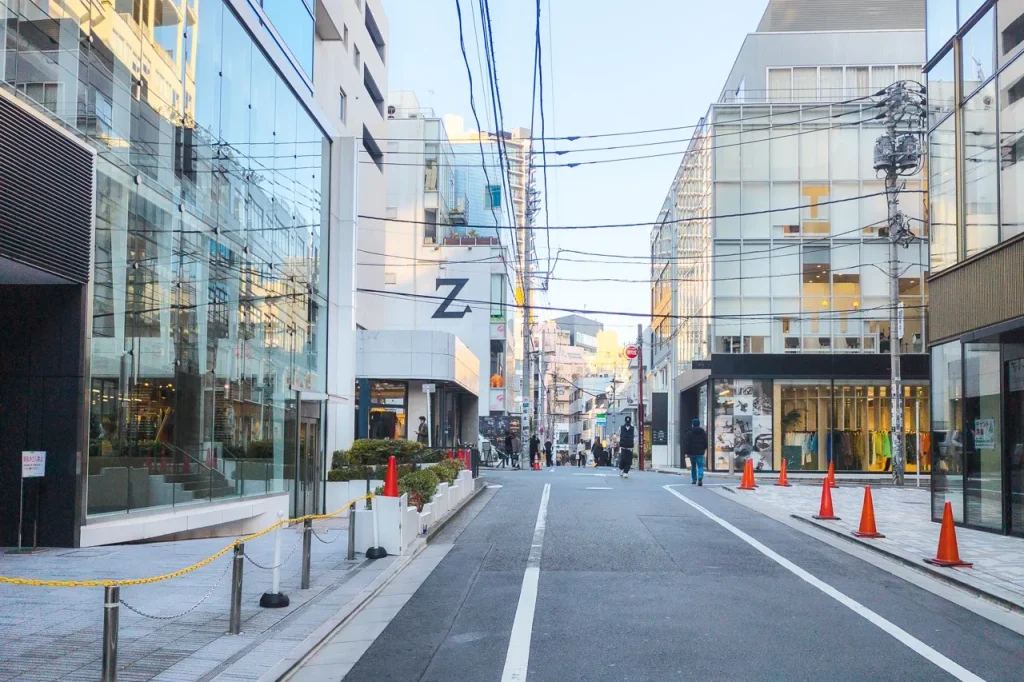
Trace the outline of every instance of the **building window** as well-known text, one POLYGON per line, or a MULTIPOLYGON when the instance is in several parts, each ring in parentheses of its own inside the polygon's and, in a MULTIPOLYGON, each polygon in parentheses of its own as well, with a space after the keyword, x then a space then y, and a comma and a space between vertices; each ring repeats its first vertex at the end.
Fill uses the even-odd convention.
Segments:
POLYGON ((342 123, 346 123, 347 105, 347 96, 343 88, 339 88, 339 117, 342 123))
POLYGON ((364 64, 363 73, 363 78, 364 86, 380 115, 384 117, 384 109, 385 99, 369 69, 364 64))
POLYGON ((1024 59, 1017 59, 1003 70, 998 77, 1000 116, 1000 169, 1001 192, 1000 198, 1001 222, 1001 239, 1005 240, 1024 231, 1024 101, 1024 59))
POLYGON ((926 4, 927 57, 931 59, 957 31, 957 0, 930 0, 926 4))
POLYGON ((427 243, 437 243, 437 209, 425 209, 424 241, 427 243))
POLYGON ((965 213, 964 225, 965 241, 965 256, 969 257, 998 243, 998 210, 997 193, 998 171, 998 153, 996 124, 995 83, 990 82, 978 91, 964 106, 962 111, 963 129, 963 141, 965 152, 963 181, 965 213))
POLYGON ((376 141, 370 133, 365 124, 363 125, 362 140, 364 149, 373 161, 379 170, 383 171, 383 159, 384 155, 376 141))
POLYGON ((343 44, 346 50, 350 49, 349 48, 349 30, 347 24, 343 24, 342 39, 343 44))
POLYGON ((499 185, 485 185, 484 196, 485 208, 490 209, 500 209, 501 205, 501 201, 502 187, 499 185))
POLYGON ((1000 343, 969 343, 964 345, 963 362, 964 399, 963 404, 964 431, 963 438, 965 465, 967 475, 965 491, 965 520, 967 524, 1000 530, 1002 526, 1002 441, 1003 425, 1000 389, 1001 376, 1000 343))
POLYGON ((491 303, 490 310, 490 316, 492 321, 499 321, 505 319, 506 292, 505 281, 505 277, 503 274, 491 273, 491 286, 490 299, 491 303))
POLYGON ((365 26, 370 37, 382 61, 385 62, 385 43, 381 32, 369 7, 367 7, 365 13, 365 26))
POLYGON ((361 68, 361 53, 358 47, 354 45, 353 48, 353 63, 357 71, 361 68))

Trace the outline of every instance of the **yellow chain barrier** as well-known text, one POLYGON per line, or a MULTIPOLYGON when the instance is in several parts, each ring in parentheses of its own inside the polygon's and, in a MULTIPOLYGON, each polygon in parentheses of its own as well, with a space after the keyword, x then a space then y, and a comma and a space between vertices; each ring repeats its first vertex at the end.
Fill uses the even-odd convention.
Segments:
POLYGON ((6 584, 49 587, 84 587, 131 586, 149 584, 173 579, 195 571, 211 563, 232 550, 238 545, 265 535, 284 525, 303 522, 307 520, 320 520, 334 517, 361 501, 374 498, 376 496, 372 493, 350 501, 338 509, 325 514, 310 514, 295 518, 281 520, 262 530, 237 539, 216 553, 190 566, 172 573, 146 578, 119 580, 95 580, 67 581, 0 576, 0 584, 6 584))

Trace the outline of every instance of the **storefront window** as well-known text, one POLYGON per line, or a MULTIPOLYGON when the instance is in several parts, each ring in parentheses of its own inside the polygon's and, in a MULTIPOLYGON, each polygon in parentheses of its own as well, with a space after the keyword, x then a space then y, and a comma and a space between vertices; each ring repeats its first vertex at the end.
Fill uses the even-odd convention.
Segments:
POLYGON ((714 413, 714 456, 713 469, 718 470, 741 470, 748 458, 753 458, 755 470, 772 470, 772 403, 771 382, 766 380, 729 379, 715 381, 714 388, 715 398, 714 413))
POLYGON ((964 401, 966 488, 966 524, 997 529, 1002 528, 1002 423, 1000 385, 1001 374, 1000 347, 998 343, 970 343, 964 345, 964 401))
POLYGON ((370 388, 369 439, 407 439, 406 425, 407 421, 407 384, 403 382, 393 382, 371 381, 370 388))
POLYGON ((1004 379, 1006 388, 1005 399, 1005 439, 1008 458, 1008 479, 1010 490, 1010 531, 1016 534, 1024 533, 1024 332, 1018 331, 1012 333, 1012 342, 1004 336, 1003 343, 1004 379))
POLYGON ((782 459, 786 460, 788 470, 827 470, 831 452, 829 436, 832 406, 830 382, 811 381, 774 381, 774 432, 779 435, 775 440, 774 451, 775 468, 781 467, 782 459))
POLYGON ((941 518, 945 502, 951 501, 955 520, 963 522, 963 454, 964 438, 962 422, 962 375, 961 342, 955 341, 932 348, 931 357, 931 387, 932 391, 931 412, 932 429, 931 450, 933 464, 932 475, 932 517, 935 521, 941 518))

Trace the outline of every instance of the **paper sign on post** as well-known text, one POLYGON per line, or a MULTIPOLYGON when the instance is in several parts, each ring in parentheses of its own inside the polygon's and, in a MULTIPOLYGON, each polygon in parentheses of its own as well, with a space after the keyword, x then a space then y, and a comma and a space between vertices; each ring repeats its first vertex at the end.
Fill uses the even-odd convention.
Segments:
POLYGON ((46 451, 22 451, 22 478, 45 477, 45 469, 46 451))

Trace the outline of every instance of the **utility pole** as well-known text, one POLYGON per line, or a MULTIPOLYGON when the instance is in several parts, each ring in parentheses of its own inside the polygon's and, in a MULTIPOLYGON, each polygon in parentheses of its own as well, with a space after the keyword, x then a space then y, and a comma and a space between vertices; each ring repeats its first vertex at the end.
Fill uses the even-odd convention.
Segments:
POLYGON ((876 171, 884 171, 888 214, 890 296, 889 317, 889 346, 891 365, 891 436, 893 484, 899 486, 904 485, 905 475, 904 436, 904 407, 900 357, 903 321, 902 312, 899 305, 899 269, 898 246, 907 248, 914 238, 907 217, 899 210, 898 197, 906 182, 900 178, 920 172, 922 156, 921 132, 924 126, 926 114, 924 87, 920 84, 908 81, 899 81, 885 89, 885 111, 881 116, 885 122, 887 132, 876 141, 874 151, 874 167, 876 171), (910 124, 911 130, 900 133, 899 129, 902 124, 910 124))
POLYGON ((540 346, 538 356, 538 397, 537 404, 539 429, 544 428, 544 438, 541 439, 542 443, 547 438, 546 399, 545 364, 545 332, 542 326, 540 334, 540 346))
POLYGON ((638 324, 638 332, 637 341, 638 353, 637 357, 638 369, 638 403, 637 448, 639 461, 638 466, 642 472, 644 468, 644 398, 643 377, 644 373, 643 354, 643 345, 642 324, 638 324))

